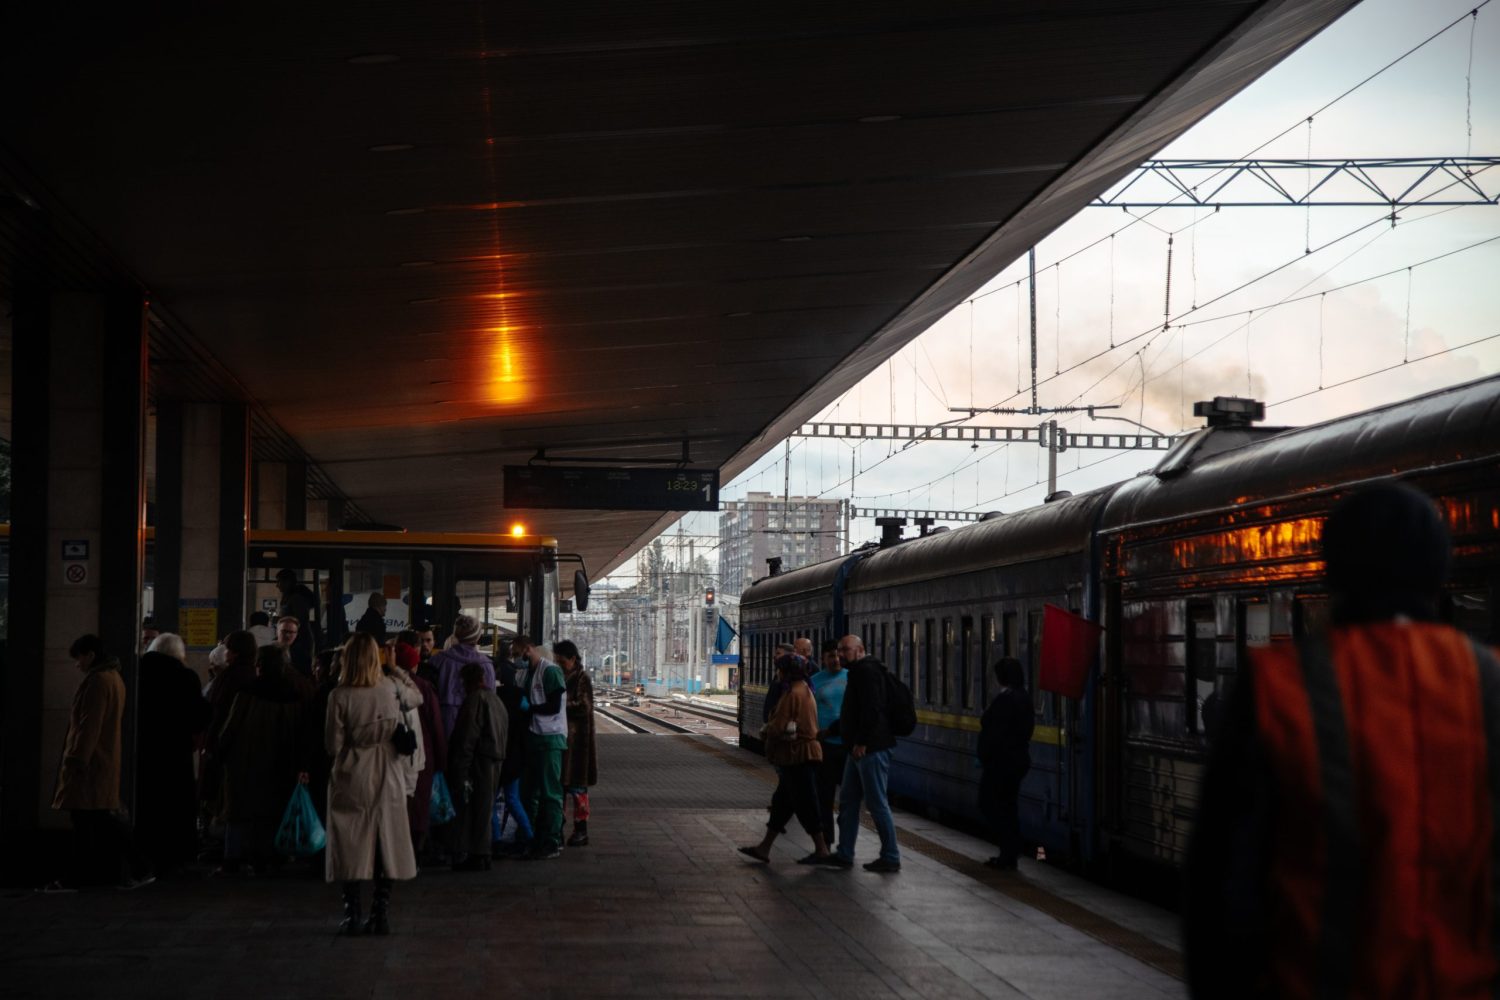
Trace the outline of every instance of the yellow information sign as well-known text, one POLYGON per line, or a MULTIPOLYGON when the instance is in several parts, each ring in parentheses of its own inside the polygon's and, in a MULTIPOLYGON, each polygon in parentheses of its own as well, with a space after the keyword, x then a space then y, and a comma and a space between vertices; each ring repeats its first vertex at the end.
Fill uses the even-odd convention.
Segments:
POLYGON ((213 599, 182 599, 179 603, 179 628, 185 643, 190 650, 212 650, 219 642, 218 612, 217 601, 213 599))

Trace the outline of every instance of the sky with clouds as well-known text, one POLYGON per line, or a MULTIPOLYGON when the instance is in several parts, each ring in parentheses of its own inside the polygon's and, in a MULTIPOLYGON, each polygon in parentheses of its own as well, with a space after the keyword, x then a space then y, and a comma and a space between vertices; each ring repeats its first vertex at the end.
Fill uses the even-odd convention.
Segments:
MULTIPOLYGON (((1500 206, 1402 209, 1394 227, 1380 208, 1256 208, 1131 210, 1088 208, 1037 245, 1039 403, 1043 406, 1099 404, 1166 434, 1193 428, 1192 402, 1218 395, 1250 395, 1268 403, 1267 423, 1300 426, 1500 372, 1500 206), (1170 315, 1163 331, 1169 234, 1172 242, 1170 315)), ((1495 155, 1500 152, 1500 3, 1488 4, 1471 19, 1472 0, 1367 0, 1159 154, 1160 158, 1313 158, 1495 155), (1452 21, 1461 23, 1306 122, 1309 116, 1452 21)), ((1025 406, 1030 402, 1026 262, 1023 256, 826 411, 817 419, 939 423, 959 417, 950 407, 1025 406)), ((1046 453, 1035 445, 901 444, 793 439, 789 465, 792 495, 855 498, 859 506, 1011 511, 1040 503, 1046 491, 1046 453)), ((1128 478, 1154 464, 1150 453, 1071 450, 1059 456, 1059 488, 1080 491, 1128 478)), ((784 488, 784 447, 777 447, 722 491, 725 499, 784 488)), ((697 536, 700 553, 717 539, 717 514, 692 514, 666 535, 697 536)), ((1128 424, 1089 420, 1082 414, 1061 419, 1069 431, 1122 432, 1128 424)), ((1036 424, 1036 417, 981 415, 974 424, 1036 424)), ((855 523, 855 544, 876 534, 873 523, 855 523)), ((628 565, 613 580, 629 584, 635 568, 628 565)), ((1491 195, 1500 187, 1500 176, 1482 182, 1491 195)))

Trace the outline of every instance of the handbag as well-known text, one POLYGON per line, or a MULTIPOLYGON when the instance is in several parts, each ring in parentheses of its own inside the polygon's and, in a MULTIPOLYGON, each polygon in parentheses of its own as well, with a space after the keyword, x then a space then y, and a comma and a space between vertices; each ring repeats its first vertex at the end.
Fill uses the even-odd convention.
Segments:
POLYGON ((319 818, 312 800, 305 786, 299 783, 295 787, 280 824, 274 842, 276 849, 284 855, 299 857, 311 855, 323 850, 326 844, 326 832, 319 818))
POLYGON ((443 772, 439 771, 434 774, 432 785, 429 812, 429 819, 435 825, 442 825, 454 819, 456 815, 456 810, 450 792, 449 787, 443 772))

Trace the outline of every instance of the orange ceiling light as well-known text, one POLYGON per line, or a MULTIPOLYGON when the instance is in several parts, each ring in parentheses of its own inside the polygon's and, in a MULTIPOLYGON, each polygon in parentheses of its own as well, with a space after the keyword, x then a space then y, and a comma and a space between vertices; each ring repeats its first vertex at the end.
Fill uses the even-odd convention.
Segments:
POLYGON ((526 397, 526 385, 517 347, 514 342, 515 327, 505 325, 493 329, 494 338, 488 359, 489 369, 485 382, 488 401, 493 404, 507 406, 523 403, 526 397))
POLYGON ((518 522, 511 525, 510 534, 514 537, 524 537, 526 533, 525 527, 522 523, 518 522))

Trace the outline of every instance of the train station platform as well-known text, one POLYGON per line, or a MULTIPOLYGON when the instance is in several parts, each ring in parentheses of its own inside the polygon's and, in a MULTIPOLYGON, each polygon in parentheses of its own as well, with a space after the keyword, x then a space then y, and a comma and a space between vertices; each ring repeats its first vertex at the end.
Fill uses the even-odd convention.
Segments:
MULTIPOLYGON (((316 996, 320 998, 518 996, 530 998, 649 997, 859 998, 914 997, 1153 998, 1185 996, 1173 915, 1033 862, 1011 875, 983 868, 987 844, 899 813, 904 868, 894 876, 803 867, 793 863, 808 847, 799 829, 777 842, 770 866, 747 862, 734 849, 759 839, 775 774, 761 759, 707 737, 600 734, 600 784, 593 795, 592 844, 546 862, 504 861, 477 875, 430 869, 394 890, 391 937, 353 939, 336 936, 337 890, 301 873, 229 882, 189 875, 138 890, 67 894, 7 893, 0 902, 0 992, 7 996, 211 997, 316 996)), ((866 828, 857 847, 861 863, 876 856, 876 835, 866 828)))

